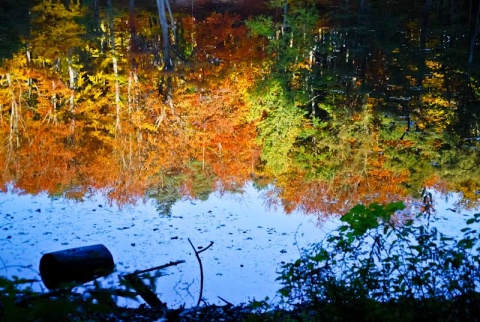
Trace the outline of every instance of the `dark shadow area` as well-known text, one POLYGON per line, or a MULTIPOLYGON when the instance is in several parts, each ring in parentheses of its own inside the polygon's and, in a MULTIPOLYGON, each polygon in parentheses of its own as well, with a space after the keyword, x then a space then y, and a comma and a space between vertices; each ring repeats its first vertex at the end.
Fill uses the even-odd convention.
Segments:
MULTIPOLYGON (((172 9, 175 13, 192 14, 198 19, 202 19, 209 16, 212 12, 233 14, 237 14, 243 17, 245 17, 262 14, 271 14, 273 11, 269 5, 269 0, 185 0, 170 0, 170 2, 172 9)), ((135 0, 135 7, 156 10, 155 1, 143 0, 135 0)), ((126 6, 130 0, 123 0, 118 3, 126 6)))
POLYGON ((21 38, 29 33, 29 10, 32 4, 32 0, 2 0, 2 4, 0 6, 0 59, 11 58, 14 53, 18 51, 22 44, 21 38))

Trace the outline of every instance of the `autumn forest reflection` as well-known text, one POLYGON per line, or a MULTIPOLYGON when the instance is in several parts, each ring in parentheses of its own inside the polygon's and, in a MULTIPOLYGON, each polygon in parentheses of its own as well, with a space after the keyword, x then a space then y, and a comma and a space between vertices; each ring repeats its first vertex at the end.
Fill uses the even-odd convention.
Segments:
POLYGON ((10 0, 2 14, 21 18, 6 21, 1 33, 5 40, 0 75, 0 164, 3 189, 10 183, 29 194, 42 192, 80 199, 92 189, 104 189, 113 203, 126 204, 146 197, 157 199, 159 212, 168 214, 173 204, 183 197, 205 199, 214 191, 239 191, 248 181, 266 191, 265 196, 272 206, 279 202, 286 212, 298 211, 320 215, 344 212, 357 203, 395 201, 421 197, 422 189, 430 186, 444 192, 461 192, 464 207, 478 207, 480 198, 480 139, 479 106, 480 96, 478 3, 466 1, 429 1, 414 6, 407 0, 346 2, 333 0, 303 1, 273 1, 255 16, 220 6, 213 11, 179 7, 161 0, 158 7, 136 2, 57 0, 21 1, 21 6, 10 0))

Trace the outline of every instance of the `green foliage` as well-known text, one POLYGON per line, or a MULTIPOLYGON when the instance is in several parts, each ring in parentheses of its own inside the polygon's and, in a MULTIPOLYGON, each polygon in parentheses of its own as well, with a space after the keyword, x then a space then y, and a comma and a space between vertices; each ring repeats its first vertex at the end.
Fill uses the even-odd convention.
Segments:
POLYGON ((295 106, 294 100, 290 99, 279 81, 275 80, 271 80, 264 83, 262 91, 257 95, 252 95, 252 106, 250 116, 250 120, 257 120, 258 132, 258 139, 262 144, 263 148, 261 157, 269 169, 278 174, 286 172, 290 164, 289 155, 292 150, 295 143, 302 132, 302 126, 304 119, 303 112, 295 106))
POLYGON ((379 227, 380 223, 388 223, 395 212, 399 210, 403 210, 405 206, 401 202, 391 203, 386 206, 383 206, 377 203, 373 203, 366 207, 363 205, 358 205, 353 208, 341 218, 341 221, 348 224, 343 226, 339 229, 342 231, 350 230, 346 235, 349 241, 353 241, 353 238, 362 238, 367 231, 379 227))
POLYGON ((160 173, 158 176, 161 178, 159 180, 161 184, 154 187, 150 187, 147 191, 148 198, 155 200, 157 212, 161 215, 170 216, 172 215, 172 210, 173 206, 176 202, 182 198, 181 190, 181 186, 185 179, 184 175, 171 172, 172 173, 160 173))
POLYGON ((334 317, 341 319, 342 314, 362 314, 365 320, 409 320, 421 316, 436 320, 450 320, 453 313, 469 320, 479 313, 480 307, 478 288, 480 284, 480 236, 479 232, 480 214, 476 214, 466 221, 466 227, 462 230, 463 236, 457 239, 442 234, 432 225, 433 218, 429 212, 401 220, 404 213, 395 215, 396 211, 403 210, 405 206, 400 202, 383 205, 374 203, 367 206, 359 205, 351 209, 341 220, 344 224, 323 241, 313 246, 294 262, 284 265, 279 279, 284 286, 279 292, 288 304, 298 307, 315 307, 323 318, 334 317), (405 316, 402 312, 409 312, 405 316))
POLYGON ((281 8, 285 5, 287 1, 283 0, 270 0, 269 3, 270 7, 275 8, 281 8))
POLYGON ((267 38, 272 37, 275 35, 274 23, 271 17, 261 16, 256 16, 258 17, 251 18, 245 21, 245 23, 251 34, 265 37, 267 38))

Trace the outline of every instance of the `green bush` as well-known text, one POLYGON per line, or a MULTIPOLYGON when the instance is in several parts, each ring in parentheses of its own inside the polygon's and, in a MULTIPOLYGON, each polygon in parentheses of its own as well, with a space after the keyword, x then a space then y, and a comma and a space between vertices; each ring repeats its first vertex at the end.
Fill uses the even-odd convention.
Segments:
POLYGON ((383 205, 374 203, 367 206, 357 205, 341 218, 343 224, 321 242, 312 246, 295 262, 284 265, 279 279, 284 287, 279 291, 286 303, 295 309, 310 310, 315 317, 311 320, 347 320, 353 317, 357 320, 405 321, 423 318, 436 321, 471 320, 480 316, 480 297, 478 291, 480 284, 480 265, 479 261, 480 239, 479 228, 480 214, 476 214, 466 221, 466 225, 461 231, 463 235, 457 239, 441 234, 433 224, 434 218, 428 209, 422 214, 405 219, 405 215, 394 215, 406 207, 400 202, 383 205))

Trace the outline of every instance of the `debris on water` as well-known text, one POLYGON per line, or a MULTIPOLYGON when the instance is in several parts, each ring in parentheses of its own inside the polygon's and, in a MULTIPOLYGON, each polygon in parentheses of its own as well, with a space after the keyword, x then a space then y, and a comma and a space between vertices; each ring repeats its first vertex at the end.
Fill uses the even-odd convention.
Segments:
MULTIPOLYGON (((245 295, 260 297, 274 294, 278 287, 275 281, 279 250, 284 249, 293 254, 293 230, 297 225, 295 220, 305 218, 300 216, 285 217, 282 213, 257 211, 257 191, 252 188, 252 200, 245 209, 241 206, 238 211, 232 212, 227 209, 237 209, 236 200, 212 198, 211 203, 225 203, 230 206, 216 209, 205 202, 196 202, 196 207, 191 207, 189 201, 181 202, 170 217, 159 217, 154 204, 149 202, 134 208, 127 207, 120 209, 98 201, 104 198, 100 193, 81 203, 76 203, 60 199, 54 202, 46 196, 29 197, 43 202, 36 205, 18 200, 24 196, 17 196, 15 207, 15 213, 10 212, 15 218, 15 222, 4 214, 0 215, 7 227, 0 224, 0 230, 7 228, 11 239, 7 240, 5 231, 0 253, 11 262, 16 254, 11 246, 13 242, 27 246, 28 251, 18 260, 20 264, 31 264, 31 259, 38 255, 33 250, 43 247, 59 246, 63 241, 74 247, 80 244, 79 236, 83 242, 97 241, 107 243, 117 258, 125 259, 118 269, 126 272, 132 267, 148 267, 152 259, 168 257, 174 252, 190 258, 193 252, 186 247, 184 240, 189 236, 201 237, 208 236, 218 242, 219 248, 204 255, 204 267, 208 282, 204 297, 214 303, 218 303, 217 294, 228 294, 231 303, 240 303, 245 300, 245 295), (243 282, 237 287, 225 286, 240 275, 243 282), (261 288, 257 279, 249 276, 262 276, 261 288), (31 215, 37 208, 42 210, 42 214, 31 215), (27 236, 18 235, 23 231, 29 232, 27 236), (288 236, 281 236, 281 232, 287 232, 288 236), (204 216, 209 210, 211 215, 204 216), (244 264, 246 262, 256 265, 244 264)), ((172 269, 155 292, 161 292, 162 296, 169 299, 169 305, 174 307, 195 301, 189 298, 188 290, 175 290, 174 286, 192 275, 192 287, 198 287, 199 279, 193 279, 198 273, 198 265, 189 262, 184 268, 172 269)), ((108 276, 99 281, 104 285, 117 285, 117 278, 108 276)), ((126 299, 126 305, 138 305, 126 299)), ((316 233, 318 228, 312 225, 311 229, 316 233)), ((201 248, 195 247, 199 252, 207 247, 201 248)), ((302 239, 301 245, 308 243, 302 239)))

